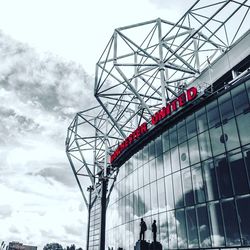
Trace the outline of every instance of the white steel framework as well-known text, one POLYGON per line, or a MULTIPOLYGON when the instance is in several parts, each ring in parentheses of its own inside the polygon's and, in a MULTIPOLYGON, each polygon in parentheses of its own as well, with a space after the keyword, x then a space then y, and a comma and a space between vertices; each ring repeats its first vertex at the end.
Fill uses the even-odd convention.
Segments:
POLYGON ((149 123, 153 114, 186 89, 206 70, 220 57, 226 54, 242 34, 249 30, 250 17, 249 13, 250 5, 250 0, 225 0, 221 1, 215 0, 208 1, 198 0, 190 8, 177 22, 171 22, 160 18, 153 20, 115 29, 111 38, 96 65, 96 70, 94 94, 100 105, 78 113, 68 128, 66 143, 66 152, 74 174, 87 206, 91 205, 86 197, 85 190, 90 186, 96 196, 100 195, 97 188, 103 180, 109 179, 108 194, 109 196, 119 169, 109 163, 108 157, 126 137, 145 121, 149 123))

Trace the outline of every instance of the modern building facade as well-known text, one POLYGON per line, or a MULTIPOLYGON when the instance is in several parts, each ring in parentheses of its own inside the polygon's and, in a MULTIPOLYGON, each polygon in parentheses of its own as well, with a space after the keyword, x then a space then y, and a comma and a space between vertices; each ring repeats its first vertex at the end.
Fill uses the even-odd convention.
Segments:
POLYGON ((189 112, 181 114, 178 120, 164 127, 164 131, 153 138, 121 166, 107 212, 107 246, 114 249, 133 249, 134 244, 139 238, 139 230, 140 218, 144 218, 149 228, 145 239, 152 241, 152 235, 150 230, 153 220, 157 220, 158 228, 158 239, 163 245, 164 249, 171 249, 237 247, 250 246, 250 220, 249 216, 250 200, 250 131, 249 127, 250 121, 250 73, 231 86, 227 84, 207 100, 206 98, 189 112))
POLYGON ((87 240, 87 249, 133 249, 139 239, 140 221, 142 217, 147 225, 146 240, 151 242, 153 238, 151 228, 153 221, 157 223, 157 239, 163 245, 163 249, 250 249, 250 128, 250 32, 249 1, 213 1, 209 4, 205 1, 196 1, 178 22, 174 23, 159 19, 116 29, 101 57, 97 64, 94 95, 101 106, 79 112, 69 127, 66 143, 66 152, 89 212, 87 240), (89 158, 89 151, 93 151, 93 158, 89 158), (89 190, 86 196, 84 189, 89 190), (87 185, 86 176, 89 181, 87 185))

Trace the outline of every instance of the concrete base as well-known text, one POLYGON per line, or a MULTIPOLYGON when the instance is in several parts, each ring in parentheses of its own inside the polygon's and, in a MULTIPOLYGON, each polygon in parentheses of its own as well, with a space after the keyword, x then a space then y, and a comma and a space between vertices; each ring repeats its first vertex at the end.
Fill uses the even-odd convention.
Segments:
POLYGON ((144 240, 138 240, 136 243, 135 247, 134 245, 134 250, 149 250, 150 243, 149 243, 144 240))
POLYGON ((156 241, 157 242, 152 242, 149 247, 149 250, 162 250, 162 244, 161 243, 156 241))

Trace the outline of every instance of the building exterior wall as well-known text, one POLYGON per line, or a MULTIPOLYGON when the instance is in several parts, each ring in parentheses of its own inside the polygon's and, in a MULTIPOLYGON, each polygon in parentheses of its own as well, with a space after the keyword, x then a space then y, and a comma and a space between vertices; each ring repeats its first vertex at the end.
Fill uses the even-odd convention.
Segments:
POLYGON ((89 233, 89 238, 88 249, 91 250, 98 250, 99 248, 100 233, 101 221, 101 201, 100 197, 92 196, 91 197, 91 203, 92 205, 90 210, 89 233))
POLYGON ((157 238, 162 244, 164 249, 204 248, 243 247, 250 247, 250 220, 249 215, 250 199, 250 79, 229 88, 189 114, 184 114, 178 122, 164 131, 161 135, 154 139, 135 154, 124 164, 120 167, 118 177, 112 193, 107 212, 107 239, 106 246, 115 249, 121 248, 126 249, 132 249, 139 237, 139 228, 140 218, 144 218, 147 224, 146 241, 152 241, 151 226, 153 220, 157 220, 158 232, 157 238))

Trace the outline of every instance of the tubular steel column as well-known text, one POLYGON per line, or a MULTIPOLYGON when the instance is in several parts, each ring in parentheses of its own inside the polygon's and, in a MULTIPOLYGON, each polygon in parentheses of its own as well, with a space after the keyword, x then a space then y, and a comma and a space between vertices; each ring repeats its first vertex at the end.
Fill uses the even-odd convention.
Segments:
POLYGON ((104 178, 103 179, 101 183, 102 187, 101 194, 101 220, 100 237, 100 250, 105 250, 105 243, 106 219, 106 201, 107 187, 108 179, 104 178))
POLYGON ((90 221, 91 207, 91 203, 92 193, 93 187, 91 186, 87 188, 87 191, 89 191, 89 197, 88 212, 88 218, 87 233, 86 248, 86 250, 90 249, 89 248, 89 242, 90 226, 90 221))

